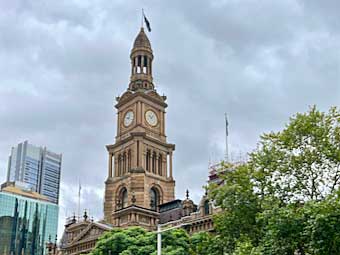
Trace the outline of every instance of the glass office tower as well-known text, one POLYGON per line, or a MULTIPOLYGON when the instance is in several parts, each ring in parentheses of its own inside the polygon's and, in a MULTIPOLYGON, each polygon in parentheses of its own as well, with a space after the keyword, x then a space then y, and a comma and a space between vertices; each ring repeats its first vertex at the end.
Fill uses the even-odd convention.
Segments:
POLYGON ((27 255, 31 254, 40 255, 46 254, 46 244, 51 236, 53 240, 57 235, 58 219, 58 205, 50 202, 45 198, 39 194, 31 191, 23 190, 14 186, 13 186, 3 188, 0 192, 0 254, 27 255))
POLYGON ((29 185, 30 189, 48 197, 51 202, 58 204, 59 200, 60 175, 61 171, 62 155, 47 150, 46 147, 40 147, 32 145, 26 141, 12 148, 8 163, 7 182, 15 182, 19 181, 29 185))

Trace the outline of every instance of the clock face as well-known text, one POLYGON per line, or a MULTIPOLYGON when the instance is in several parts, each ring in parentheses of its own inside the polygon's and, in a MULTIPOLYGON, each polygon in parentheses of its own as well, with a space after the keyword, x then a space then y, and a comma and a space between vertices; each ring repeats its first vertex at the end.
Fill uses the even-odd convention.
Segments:
POLYGON ((134 118, 134 114, 133 111, 129 110, 131 111, 128 111, 125 115, 124 120, 124 124, 126 127, 130 125, 131 125, 131 122, 132 124, 134 118))
POLYGON ((155 114, 156 113, 150 110, 149 110, 145 113, 145 117, 148 124, 152 126, 156 126, 158 122, 157 115, 155 114))

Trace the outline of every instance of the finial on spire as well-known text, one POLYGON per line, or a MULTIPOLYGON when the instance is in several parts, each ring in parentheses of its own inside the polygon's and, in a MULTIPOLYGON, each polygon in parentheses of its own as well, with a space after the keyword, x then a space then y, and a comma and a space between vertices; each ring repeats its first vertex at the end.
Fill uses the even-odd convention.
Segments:
POLYGON ((74 211, 73 215, 71 223, 72 223, 72 224, 77 222, 75 213, 74 211))
POLYGON ((187 188, 186 193, 186 198, 189 199, 189 190, 187 188))
POLYGON ((83 214, 84 221, 87 221, 88 216, 87 213, 86 208, 84 211, 84 216, 83 214))

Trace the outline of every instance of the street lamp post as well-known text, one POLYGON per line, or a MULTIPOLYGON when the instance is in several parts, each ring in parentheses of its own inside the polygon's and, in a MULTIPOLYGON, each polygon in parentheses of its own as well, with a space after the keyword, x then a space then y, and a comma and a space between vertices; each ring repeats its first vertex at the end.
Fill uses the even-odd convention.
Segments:
POLYGON ((161 227, 160 223, 157 227, 157 255, 161 255, 161 245, 162 247, 161 240, 161 227))
POLYGON ((164 232, 175 229, 180 228, 189 224, 185 223, 187 224, 180 224, 163 230, 161 229, 162 227, 167 225, 176 223, 182 221, 180 220, 176 220, 178 221, 174 221, 163 224, 158 224, 157 227, 157 255, 161 255, 162 242, 161 239, 161 234, 164 232))

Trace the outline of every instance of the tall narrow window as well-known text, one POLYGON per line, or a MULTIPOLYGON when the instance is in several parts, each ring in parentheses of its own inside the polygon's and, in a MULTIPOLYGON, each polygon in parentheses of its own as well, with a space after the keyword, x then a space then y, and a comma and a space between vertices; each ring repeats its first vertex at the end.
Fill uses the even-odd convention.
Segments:
POLYGON ((123 176, 126 172, 126 167, 127 163, 126 152, 124 152, 123 157, 123 176))
POLYGON ((122 166, 121 162, 122 164, 122 159, 121 154, 119 154, 118 159, 118 176, 122 175, 121 174, 122 166))
POLYGON ((156 154, 157 153, 153 152, 152 159, 152 172, 156 174, 156 154))
POLYGON ((128 172, 130 172, 131 168, 131 160, 132 162, 131 155, 131 150, 129 150, 128 153, 128 172))
POLYGON ((159 154, 158 163, 158 174, 161 175, 162 175, 162 154, 159 154))
POLYGON ((144 56, 143 59, 143 73, 146 74, 147 72, 147 56, 144 56))
POLYGON ((206 215, 210 214, 210 211, 209 202, 207 199, 204 203, 204 214, 206 215))
POLYGON ((147 150, 146 157, 146 170, 149 171, 150 171, 150 152, 151 151, 147 150))
POLYGON ((142 66, 142 56, 138 56, 137 59, 137 73, 141 73, 142 72, 141 68, 142 66))

